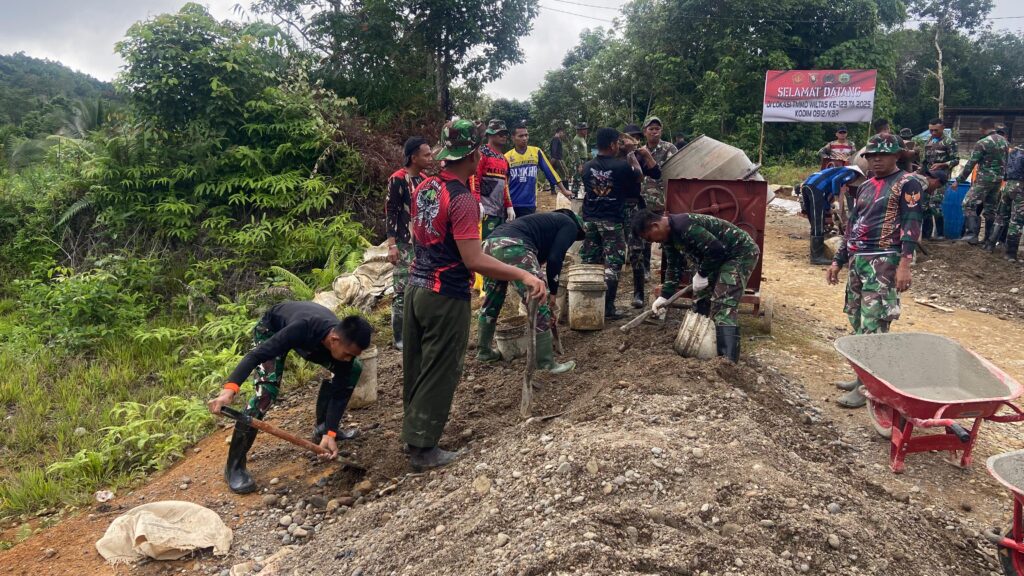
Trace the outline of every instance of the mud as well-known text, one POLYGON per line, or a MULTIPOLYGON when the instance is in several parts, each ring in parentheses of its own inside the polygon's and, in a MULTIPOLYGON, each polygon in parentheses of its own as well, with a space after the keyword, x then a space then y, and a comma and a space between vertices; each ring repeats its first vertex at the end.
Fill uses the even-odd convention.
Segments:
POLYGON ((1019 385, 1011 387, 999 379, 975 356, 958 344, 939 335, 920 333, 889 333, 846 337, 839 339, 835 345, 839 351, 891 387, 916 397, 937 402, 950 403, 991 399, 1011 399, 1020 393, 1019 385))

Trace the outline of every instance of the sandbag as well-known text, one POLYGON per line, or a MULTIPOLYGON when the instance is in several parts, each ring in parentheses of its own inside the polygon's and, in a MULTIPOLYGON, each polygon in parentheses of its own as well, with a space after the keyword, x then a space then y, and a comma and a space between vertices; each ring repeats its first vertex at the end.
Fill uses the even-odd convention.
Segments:
POLYGON ((227 555, 233 538, 232 532, 214 511, 193 503, 181 501, 161 501, 138 506, 113 521, 103 536, 95 545, 98 552, 111 564, 132 563, 147 557, 157 560, 176 560, 198 549, 212 548, 215 555, 222 556, 227 555))

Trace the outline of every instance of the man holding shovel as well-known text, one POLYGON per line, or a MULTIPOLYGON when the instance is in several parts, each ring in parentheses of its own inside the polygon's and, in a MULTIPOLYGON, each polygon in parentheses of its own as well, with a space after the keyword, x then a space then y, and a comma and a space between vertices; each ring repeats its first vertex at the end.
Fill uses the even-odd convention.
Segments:
MULTIPOLYGON (((558 363, 554 358, 552 306, 559 288, 559 278, 566 253, 574 242, 584 239, 583 221, 569 209, 561 209, 551 212, 528 215, 498 227, 483 244, 483 252, 508 265, 523 269, 541 278, 540 265, 546 265, 547 284, 550 294, 548 302, 539 305, 536 329, 536 368, 555 374, 567 372, 575 368, 575 362, 558 363)), ((497 321, 506 297, 509 282, 485 278, 485 299, 479 315, 477 359, 482 362, 493 362, 500 359, 500 354, 490 346, 496 330, 497 321)), ((514 284, 525 306, 527 302, 526 287, 520 282, 514 284)))
POLYGON ((760 253, 755 241, 743 230, 731 223, 709 215, 687 213, 667 216, 649 211, 637 213, 632 222, 633 233, 648 241, 661 243, 666 256, 666 276, 660 297, 655 300, 651 310, 658 315, 671 295, 675 293, 685 268, 687 256, 696 261, 697 268, 692 283, 696 311, 712 318, 716 326, 717 354, 738 363, 740 348, 740 335, 738 321, 738 308, 749 276, 757 264, 760 253))
MULTIPOLYGON (((317 303, 302 301, 286 301, 271 307, 253 329, 253 348, 234 369, 220 394, 208 403, 211 413, 220 414, 221 408, 231 404, 243 381, 255 370, 254 393, 244 413, 262 420, 278 397, 287 354, 293 350, 303 358, 326 368, 333 373, 333 378, 322 383, 317 399, 315 436, 322 436, 318 440, 320 446, 329 452, 322 457, 333 459, 339 454, 336 439, 343 414, 363 368, 357 357, 371 344, 372 326, 361 316, 349 316, 339 320, 332 311, 317 303)), ((257 434, 257 429, 241 423, 236 423, 230 444, 224 478, 233 492, 243 494, 255 491, 256 484, 246 469, 246 458, 257 434)))

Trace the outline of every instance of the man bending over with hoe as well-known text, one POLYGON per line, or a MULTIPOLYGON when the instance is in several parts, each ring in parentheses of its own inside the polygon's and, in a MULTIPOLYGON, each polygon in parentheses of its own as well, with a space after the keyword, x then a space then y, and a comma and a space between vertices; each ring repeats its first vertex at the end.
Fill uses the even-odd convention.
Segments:
MULTIPOLYGON (((501 262, 527 271, 541 278, 540 266, 546 264, 547 285, 550 292, 548 303, 539 306, 536 327, 536 368, 558 374, 572 370, 575 362, 557 363, 554 358, 552 327, 554 320, 552 311, 559 285, 559 278, 566 253, 573 243, 584 238, 583 222, 571 210, 560 209, 553 212, 533 214, 500 225, 483 244, 483 251, 501 262)), ((490 347, 498 318, 506 297, 508 282, 485 278, 485 299, 478 320, 478 343, 477 360, 484 362, 497 361, 501 356, 490 347)), ((519 282, 514 283, 525 306, 527 298, 526 286, 519 282)))
MULTIPOLYGON (((316 427, 313 438, 328 452, 324 457, 330 460, 338 456, 336 438, 343 414, 363 368, 357 357, 371 344, 372 326, 361 316, 349 316, 339 320, 331 310, 317 303, 302 301, 286 301, 271 307, 253 329, 253 348, 241 361, 229 377, 220 394, 208 403, 211 413, 219 414, 222 407, 230 405, 244 380, 255 370, 254 392, 245 413, 261 420, 278 397, 287 354, 293 350, 306 360, 320 365, 333 372, 333 378, 321 384, 316 405, 316 427)), ((246 469, 246 458, 257 434, 256 428, 236 422, 229 449, 224 478, 232 491, 239 494, 250 493, 256 489, 256 484, 246 469)))
POLYGON ((632 224, 633 232, 647 241, 661 243, 666 253, 666 277, 660 297, 655 300, 651 310, 658 315, 671 295, 676 291, 686 265, 686 256, 696 261, 697 269, 691 280, 696 311, 712 318, 716 326, 717 354, 735 362, 739 360, 740 338, 738 319, 738 309, 748 278, 758 262, 759 249, 749 234, 733 224, 713 216, 698 214, 680 214, 665 216, 648 211, 635 214, 632 224))

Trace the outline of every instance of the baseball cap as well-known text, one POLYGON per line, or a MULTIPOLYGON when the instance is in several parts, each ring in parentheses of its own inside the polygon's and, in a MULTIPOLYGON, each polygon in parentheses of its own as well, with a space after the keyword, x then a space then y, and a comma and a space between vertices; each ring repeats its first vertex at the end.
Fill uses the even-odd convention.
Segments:
POLYGON ((642 134, 642 129, 635 124, 627 124, 622 131, 624 134, 631 135, 642 134))
POLYGON ((440 142, 443 147, 436 156, 436 160, 458 160, 470 154, 479 146, 480 142, 476 127, 472 121, 464 119, 459 119, 448 123, 441 129, 440 142))
POLYGON ((863 154, 865 156, 880 154, 897 154, 901 152, 902 148, 902 144, 898 141, 899 137, 892 134, 875 134, 869 141, 863 154))
POLYGON ((503 120, 497 119, 491 119, 488 123, 485 133, 487 135, 493 135, 498 134, 502 132, 508 132, 506 125, 503 120))
POLYGON ((844 125, 839 125, 836 130, 836 132, 840 133, 844 133, 848 132, 847 127, 844 125))
POLYGON ((642 128, 645 129, 651 124, 656 123, 660 126, 664 126, 662 122, 657 116, 652 116, 647 119, 643 122, 642 128))
POLYGON ((909 128, 903 128, 902 130, 901 128, 899 135, 903 138, 909 138, 913 137, 913 131, 909 128))
POLYGON ((581 123, 577 123, 575 128, 577 131, 582 130, 588 130, 588 124, 585 122, 579 122, 581 123))

